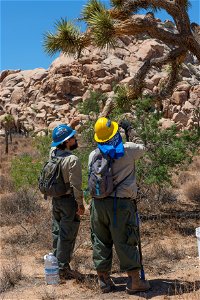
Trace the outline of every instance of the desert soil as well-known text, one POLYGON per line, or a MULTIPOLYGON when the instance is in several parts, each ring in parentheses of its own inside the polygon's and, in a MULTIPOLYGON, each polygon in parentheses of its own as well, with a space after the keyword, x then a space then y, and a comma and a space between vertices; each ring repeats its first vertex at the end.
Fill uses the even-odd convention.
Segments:
MULTIPOLYGON (((1 293, 1 300, 25 300, 82 299, 154 299, 158 300, 163 299, 186 299, 190 300, 195 299, 200 299, 200 259, 198 258, 197 241, 195 234, 195 228, 199 226, 199 201, 189 201, 184 195, 184 186, 189 183, 185 179, 187 172, 187 178, 199 179, 199 158, 196 158, 195 165, 192 166, 180 177, 184 184, 175 186, 174 190, 177 196, 176 204, 173 204, 173 210, 171 204, 166 204, 166 210, 169 215, 176 207, 176 214, 166 219, 159 217, 144 219, 141 225, 142 245, 146 278, 150 281, 151 289, 148 293, 138 293, 134 295, 128 295, 125 290, 127 277, 125 273, 120 273, 118 262, 115 252, 113 259, 113 264, 112 277, 116 285, 115 291, 108 294, 100 294, 96 281, 96 275, 92 261, 92 251, 90 239, 89 220, 89 213, 88 206, 85 216, 83 216, 72 262, 72 267, 77 269, 83 274, 85 279, 81 282, 74 279, 69 280, 64 284, 56 286, 46 286, 44 278, 43 256, 51 250, 50 247, 43 246, 41 241, 27 239, 23 244, 19 238, 17 242, 10 240, 10 236, 15 236, 20 232, 24 231, 27 235, 30 234, 32 226, 36 226, 37 224, 26 224, 24 223, 16 225, 4 224, 1 228, 1 279, 3 275, 3 269, 16 257, 21 264, 22 268, 22 279, 13 286, 1 293)), ((9 177, 11 159, 21 153, 22 149, 25 149, 31 153, 31 147, 27 147, 27 142, 24 138, 20 138, 16 143, 16 139, 10 147, 9 155, 4 155, 4 146, 1 142, 1 175, 9 177)), ((42 206, 50 212, 51 206, 50 202, 45 202, 41 199, 42 206)), ((50 226, 44 230, 48 231, 47 245, 51 244, 50 226)), ((1 197, 9 191, 1 191, 1 197)), ((42 219, 42 214, 37 220, 38 224, 42 219)))

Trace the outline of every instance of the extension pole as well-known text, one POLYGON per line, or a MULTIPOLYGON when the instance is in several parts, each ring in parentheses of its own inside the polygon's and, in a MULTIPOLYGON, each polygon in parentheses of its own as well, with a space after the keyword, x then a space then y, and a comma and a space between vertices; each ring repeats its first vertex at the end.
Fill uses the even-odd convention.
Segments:
POLYGON ((145 280, 145 274, 143 264, 142 249, 141 245, 140 230, 139 225, 140 227, 140 221, 138 212, 137 207, 137 203, 135 199, 134 201, 136 209, 136 218, 138 229, 138 233, 139 241, 138 246, 140 258, 141 269, 140 273, 142 281, 143 280, 145 280))

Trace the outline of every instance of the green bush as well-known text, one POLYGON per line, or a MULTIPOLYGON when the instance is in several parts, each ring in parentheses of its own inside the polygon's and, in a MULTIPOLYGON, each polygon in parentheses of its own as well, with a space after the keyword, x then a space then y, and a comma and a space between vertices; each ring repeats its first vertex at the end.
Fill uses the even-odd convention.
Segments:
POLYGON ((22 154, 22 155, 12 160, 11 167, 11 173, 12 179, 16 188, 19 189, 20 187, 27 186, 33 186, 31 187, 37 186, 37 181, 39 174, 41 170, 42 164, 41 160, 33 158, 30 154, 22 154))
POLYGON ((165 130, 160 127, 158 122, 162 115, 163 114, 152 110, 152 99, 147 99, 135 101, 135 120, 132 125, 140 138, 142 139, 148 151, 142 160, 137 161, 137 172, 139 184, 141 185, 145 184, 151 186, 156 186, 159 190, 164 187, 171 184, 172 176, 174 172, 179 172, 181 168, 182 168, 191 162, 192 158, 199 146, 199 135, 197 130, 179 132, 175 126, 165 130))
POLYGON ((114 87, 114 90, 115 94, 113 99, 115 104, 114 112, 117 114, 120 113, 126 112, 130 112, 131 107, 133 104, 133 100, 130 98, 131 90, 128 86, 122 86, 118 85, 114 87))
POLYGON ((100 111, 100 107, 101 105, 105 105, 106 99, 107 99, 106 95, 99 92, 94 91, 90 91, 90 97, 83 102, 78 105, 78 109, 80 112, 81 113, 86 114, 86 115, 90 113, 90 112, 94 112, 98 114, 100 111))

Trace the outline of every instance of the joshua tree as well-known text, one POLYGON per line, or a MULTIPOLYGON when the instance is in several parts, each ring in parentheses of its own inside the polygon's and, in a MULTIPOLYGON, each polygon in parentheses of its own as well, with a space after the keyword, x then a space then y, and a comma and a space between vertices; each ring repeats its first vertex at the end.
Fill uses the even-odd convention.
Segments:
POLYGON ((13 116, 8 114, 9 115, 6 115, 3 121, 4 125, 5 133, 5 145, 6 143, 5 153, 8 154, 8 138, 10 135, 10 141, 12 144, 12 130, 14 127, 14 120, 13 116))
POLYGON ((83 8, 81 16, 81 20, 85 21, 87 25, 87 29, 85 33, 81 33, 77 27, 67 20, 62 19, 56 23, 56 33, 47 32, 44 36, 44 43, 45 51, 51 55, 55 54, 58 50, 66 54, 80 56, 83 50, 90 45, 95 45, 100 48, 115 48, 119 39, 125 35, 130 36, 139 36, 142 34, 148 34, 149 37, 157 39, 170 46, 171 49, 167 55, 159 58, 154 58, 146 60, 134 77, 134 83, 132 87, 132 97, 138 97, 141 92, 144 80, 151 67, 156 66, 161 67, 166 64, 171 64, 171 72, 169 76, 168 81, 163 89, 157 94, 158 100, 170 94, 177 80, 178 70, 180 65, 184 60, 189 50, 200 62, 200 46, 199 39, 195 37, 194 31, 192 30, 189 17, 187 12, 190 5, 189 0, 110 0, 111 8, 107 9, 104 4, 97 0, 90 0, 83 8), (172 16, 176 27, 176 32, 167 31, 155 18, 153 13, 147 11, 154 12, 163 9, 172 16), (146 17, 136 14, 139 9, 147 9, 146 17))

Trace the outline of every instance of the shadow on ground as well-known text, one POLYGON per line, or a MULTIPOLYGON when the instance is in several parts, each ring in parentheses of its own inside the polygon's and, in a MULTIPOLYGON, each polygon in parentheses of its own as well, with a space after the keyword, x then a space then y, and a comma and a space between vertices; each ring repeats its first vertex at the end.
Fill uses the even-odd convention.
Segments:
MULTIPOLYGON (((182 295, 186 293, 188 293, 200 290, 200 281, 191 282, 187 281, 172 280, 166 279, 157 279, 153 280, 150 280, 151 289, 147 292, 134 293, 138 296, 145 299, 151 299, 157 296, 165 296, 182 295)), ((114 293, 119 292, 125 291, 127 279, 123 277, 119 277, 114 279, 116 286, 115 290, 113 291, 114 293)))

